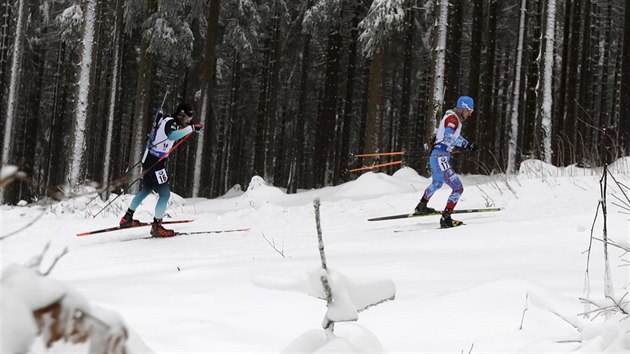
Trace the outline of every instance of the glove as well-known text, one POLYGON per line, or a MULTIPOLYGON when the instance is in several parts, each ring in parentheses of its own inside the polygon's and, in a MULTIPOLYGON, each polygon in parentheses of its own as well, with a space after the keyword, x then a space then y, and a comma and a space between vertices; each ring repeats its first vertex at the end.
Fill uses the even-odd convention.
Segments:
POLYGON ((474 152, 479 150, 479 147, 473 143, 470 143, 467 148, 467 151, 474 152))
POLYGON ((198 133, 203 128, 203 124, 201 123, 196 123, 191 125, 193 129, 193 131, 198 133))

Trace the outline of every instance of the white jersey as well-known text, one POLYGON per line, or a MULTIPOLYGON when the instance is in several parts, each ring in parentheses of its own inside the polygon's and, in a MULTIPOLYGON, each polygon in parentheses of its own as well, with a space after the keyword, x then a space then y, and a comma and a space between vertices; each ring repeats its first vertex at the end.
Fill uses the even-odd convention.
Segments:
POLYGON ((468 142, 464 138, 460 136, 462 128, 461 119, 457 113, 452 110, 447 110, 439 124, 437 130, 434 148, 443 151, 452 151, 454 147, 461 147, 467 145, 468 142))
POLYGON ((148 144, 149 153, 156 157, 162 157, 170 151, 175 141, 169 139, 168 134, 172 131, 177 129, 177 122, 175 118, 168 116, 159 119, 156 126, 152 131, 148 144))

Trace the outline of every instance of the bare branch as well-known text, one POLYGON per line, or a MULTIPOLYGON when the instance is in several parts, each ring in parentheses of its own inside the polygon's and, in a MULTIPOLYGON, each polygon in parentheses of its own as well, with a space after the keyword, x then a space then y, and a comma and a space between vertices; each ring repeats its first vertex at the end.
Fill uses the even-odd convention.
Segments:
POLYGON ((605 240, 594 237, 592 238, 594 239, 601 242, 618 248, 623 250, 627 252, 630 252, 630 249, 627 248, 623 246, 619 245, 612 241, 608 240, 607 241, 605 240))
POLYGON ((522 330, 523 328, 524 319, 526 311, 528 311, 528 301, 529 295, 530 294, 526 293, 525 306, 523 311, 520 325, 519 330, 522 330))
MULTIPOLYGON (((623 299, 629 294, 627 293, 625 293, 624 295, 618 302, 613 298, 609 296, 608 297, 616 306, 623 314, 627 315, 629 314, 628 311, 621 305, 624 305, 623 299)), ((628 302, 627 302, 624 304, 628 304, 628 302)))
POLYGON ((64 255, 68 253, 68 249, 69 248, 65 247, 64 248, 61 253, 62 254, 57 255, 54 259, 48 270, 45 272, 41 274, 45 276, 49 275, 57 263, 64 255))
POLYGON ((40 214, 27 224, 19 229, 8 234, 1 236, 0 237, 0 241, 1 241, 5 239, 21 232, 28 228, 37 222, 45 213, 45 208, 43 208, 40 214))
POLYGON ((40 266, 42 262, 44 256, 50 247, 50 242, 47 242, 42 251, 39 255, 37 255, 30 260, 26 265, 27 268, 34 268, 39 269, 40 266))
POLYGON ((265 232, 261 232, 262 236, 267 243, 278 253, 284 258, 286 258, 286 256, 284 254, 283 248, 284 244, 283 243, 282 250, 280 250, 276 247, 275 242, 274 240, 270 241, 271 240, 267 239, 264 233, 265 232))

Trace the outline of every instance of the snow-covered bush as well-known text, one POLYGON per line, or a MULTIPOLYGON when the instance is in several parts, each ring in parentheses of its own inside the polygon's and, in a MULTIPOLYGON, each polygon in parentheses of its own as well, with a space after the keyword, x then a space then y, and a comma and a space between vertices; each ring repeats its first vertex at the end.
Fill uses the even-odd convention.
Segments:
POLYGON ((3 354, 28 353, 35 340, 39 335, 47 348, 60 341, 76 344, 89 341, 89 352, 96 354, 122 354, 127 353, 126 345, 128 332, 121 318, 115 313, 91 306, 81 294, 62 283, 45 276, 37 270, 41 260, 41 256, 28 266, 12 264, 3 269, 0 287, 2 313, 1 340, 0 349, 3 354))
POLYGON ((254 279, 254 283, 261 287, 278 290, 285 290, 303 293, 326 301, 327 307, 322 326, 324 330, 310 330, 292 341, 281 353, 383 353, 384 349, 376 336, 367 329, 355 323, 346 324, 335 329, 335 323, 358 321, 358 313, 370 307, 395 298, 395 283, 390 279, 359 281, 353 280, 336 271, 331 270, 327 266, 323 243, 319 213, 320 201, 315 199, 315 213, 317 226, 320 256, 322 264, 321 268, 310 272, 306 276, 294 279, 260 278, 254 279))
POLYGON ((574 352, 583 353, 625 353, 630 352, 630 300, 626 296, 616 299, 601 299, 597 301, 581 299, 596 309, 579 314, 566 313, 560 304, 551 300, 557 297, 550 293, 541 294, 535 291, 529 291, 527 298, 529 303, 536 309, 549 311, 576 329, 576 334, 568 338, 563 338, 560 342, 569 343, 577 343, 578 345, 574 352))

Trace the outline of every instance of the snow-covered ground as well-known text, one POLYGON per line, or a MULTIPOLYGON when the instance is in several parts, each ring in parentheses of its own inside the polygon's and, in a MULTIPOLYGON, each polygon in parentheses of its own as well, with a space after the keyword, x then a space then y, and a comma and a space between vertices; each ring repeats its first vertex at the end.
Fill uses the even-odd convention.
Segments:
MULTIPOLYGON (((303 278, 321 267, 312 199, 320 197, 323 238, 329 268, 355 281, 391 278, 396 288, 396 298, 359 313, 358 322, 336 324, 335 333, 358 333, 356 325, 373 335, 373 350, 383 349, 387 353, 476 353, 625 352, 630 348, 628 328, 620 337, 602 330, 603 315, 592 321, 577 315, 589 310, 579 299, 585 297, 585 276, 591 229, 599 203, 601 170, 550 167, 539 161, 527 161, 518 176, 462 176, 465 190, 457 208, 505 207, 501 212, 456 215, 467 224, 460 228, 441 230, 436 216, 369 223, 368 218, 412 211, 429 181, 407 167, 392 175, 368 172, 355 181, 343 185, 289 195, 255 177, 246 192, 232 191, 214 200, 172 198, 168 213, 171 219, 195 218, 194 223, 173 225, 177 231, 197 231, 250 226, 249 232, 181 236, 168 239, 147 239, 149 228, 139 228, 76 238, 75 233, 116 225, 132 196, 123 196, 97 218, 91 218, 105 203, 85 197, 50 205, 33 225, 0 242, 3 270, 13 263, 25 264, 49 242, 53 243, 42 264, 44 269, 65 246, 69 252, 58 261, 49 277, 79 292, 92 304, 118 313, 132 332, 131 352, 182 353, 279 353, 303 333, 323 333, 321 325, 326 309, 326 301, 297 292, 269 289, 274 281, 303 278), (582 333, 569 323, 580 322, 582 333)), ((630 238, 629 216, 611 202, 624 195, 609 179, 608 200, 608 236, 625 245, 630 238)), ((22 228, 43 213, 38 206, 11 207, 0 207, 1 236, 22 228)), ((602 243, 593 240, 589 265, 590 297, 596 301, 604 298, 604 256, 602 243)), ((620 297, 628 291, 629 271, 627 256, 620 248, 608 247, 615 296, 620 297)), ((630 159, 623 159, 610 167, 616 179, 630 186, 630 159)), ((151 221, 155 198, 147 198, 135 216, 143 221, 151 221)), ((446 185, 432 199, 428 205, 442 210, 450 190, 446 185)), ((56 344, 51 352, 70 352, 71 346, 56 344)), ((595 225, 595 236, 602 238, 601 213, 595 225)), ((37 353, 44 347, 40 339, 32 348, 37 353)), ((12 319, 2 316, 2 326, 11 326, 12 319)), ((86 347, 74 347, 80 353, 86 347)))

